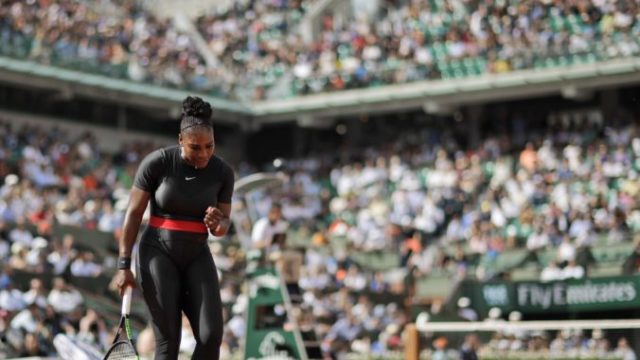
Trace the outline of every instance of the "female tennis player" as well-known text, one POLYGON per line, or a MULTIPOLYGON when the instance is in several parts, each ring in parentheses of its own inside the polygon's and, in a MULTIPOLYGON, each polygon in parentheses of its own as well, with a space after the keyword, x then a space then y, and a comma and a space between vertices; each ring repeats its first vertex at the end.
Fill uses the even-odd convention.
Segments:
POLYGON ((230 166, 214 154, 215 145, 213 127, 211 121, 212 110, 210 104, 197 97, 188 97, 184 100, 178 140, 179 145, 156 150, 143 159, 137 171, 124 221, 123 235, 119 242, 118 271, 114 280, 122 295, 126 286, 135 286, 136 279, 151 315, 156 342, 155 360, 177 359, 181 334, 181 314, 183 310, 190 321, 197 343, 192 359, 219 359, 219 352, 223 331, 222 309, 216 268, 207 243, 208 233, 218 236, 224 235, 228 230, 234 181, 234 175, 230 166), (132 248, 136 240, 143 215, 149 202, 151 203, 149 224, 141 235, 137 263, 137 276, 135 280, 130 268, 132 248))

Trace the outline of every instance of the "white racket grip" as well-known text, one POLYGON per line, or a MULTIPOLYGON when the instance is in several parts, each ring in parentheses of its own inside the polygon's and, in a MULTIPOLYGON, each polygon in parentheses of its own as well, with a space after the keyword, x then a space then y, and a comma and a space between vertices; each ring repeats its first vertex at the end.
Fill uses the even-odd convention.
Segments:
POLYGON ((132 292, 132 288, 131 286, 127 286, 124 293, 122 307, 121 312, 122 316, 129 315, 131 306, 132 292))

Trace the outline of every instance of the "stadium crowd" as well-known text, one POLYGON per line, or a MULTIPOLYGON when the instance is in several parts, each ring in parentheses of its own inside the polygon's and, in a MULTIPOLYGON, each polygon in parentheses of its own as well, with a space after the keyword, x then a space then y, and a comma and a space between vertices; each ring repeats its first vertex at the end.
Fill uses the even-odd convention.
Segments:
MULTIPOLYGON (((324 351, 345 351, 346 343, 373 352, 393 350, 399 327, 408 320, 401 313, 390 323, 386 323, 381 303, 360 307, 360 301, 368 302, 354 295, 342 314, 335 311, 336 295, 350 290, 354 294, 378 292, 402 293, 407 290, 406 275, 417 277, 448 274, 459 279, 466 277, 488 280, 499 276, 494 264, 503 252, 516 249, 552 250, 555 254, 541 273, 540 281, 588 277, 590 262, 581 263, 578 254, 585 248, 637 242, 640 225, 639 190, 637 176, 640 166, 640 134, 637 122, 607 127, 597 116, 569 126, 562 122, 518 136, 488 137, 476 150, 461 149, 452 138, 428 130, 403 136, 400 141, 356 151, 341 162, 329 155, 286 162, 281 170, 290 175, 285 192, 269 193, 256 206, 265 211, 274 199, 282 204, 284 216, 304 234, 311 234, 315 247, 308 248, 299 284, 303 291, 302 309, 311 309, 314 316, 333 314, 327 322, 336 321, 334 326, 316 327, 316 331, 324 340, 324 351), (401 269, 374 272, 355 260, 355 254, 386 250, 399 253, 401 269), (342 290, 323 295, 319 290, 333 287, 342 290), (321 249, 345 242, 328 254, 321 249), (386 329, 378 334, 370 334, 371 328, 386 329), (472 266, 473 257, 480 257, 479 264, 472 266)), ((579 345, 555 346, 553 351, 572 357, 574 353, 595 351, 585 338, 579 345)), ((514 350, 524 350, 539 340, 517 340, 514 350)), ((509 348, 513 338, 496 342, 509 348)))
MULTIPOLYGON (((558 254, 550 263, 560 271, 541 280, 588 276, 588 271, 575 264, 577 249, 600 242, 607 244, 629 242, 640 229, 639 188, 637 177, 640 166, 640 128, 636 122, 607 126, 597 120, 567 127, 560 122, 520 136, 487 137, 476 149, 462 149, 451 136, 432 129, 416 131, 398 141, 334 158, 328 155, 284 161, 280 170, 289 176, 282 190, 264 193, 254 206, 264 214, 275 200, 282 205, 283 216, 291 225, 291 244, 297 236, 307 240, 299 281, 300 303, 296 315, 302 328, 314 331, 324 353, 367 352, 378 355, 402 349, 401 330, 410 321, 403 303, 377 303, 366 294, 406 295, 412 285, 406 282, 407 273, 417 277, 441 274, 489 279, 495 276, 491 264, 503 251, 516 248, 553 249, 558 254), (373 271, 355 260, 354 254, 381 250, 398 254, 398 268, 373 271), (468 271, 471 255, 483 258, 472 273, 468 271)), ((154 144, 130 144, 116 154, 101 153, 97 139, 88 133, 73 140, 61 131, 19 128, 6 121, 0 127, 0 176, 5 180, 0 189, 0 259, 4 265, 0 283, 1 327, 3 343, 19 353, 52 352, 51 337, 59 332, 74 334, 104 348, 111 334, 100 315, 83 306, 83 295, 66 281, 69 277, 96 276, 113 269, 111 264, 95 259, 93 253, 76 249, 74 236, 55 237, 51 231, 54 223, 118 234, 136 165, 154 144), (12 272, 53 273, 56 277, 50 290, 33 280, 23 292, 12 283, 12 272)), ((246 326, 243 314, 248 302, 241 282, 246 253, 242 247, 213 242, 212 251, 220 271, 225 317, 224 353, 231 353, 241 348, 246 326)), ((539 343, 533 335, 527 341, 506 335, 483 346, 522 351, 539 343)), ((551 346, 558 341, 547 338, 550 351, 590 351, 594 345, 587 338, 578 345, 551 346)), ((148 328, 140 338, 141 348, 149 348, 148 328)), ((257 170, 246 164, 237 169, 242 176, 257 170)), ((184 350, 188 352, 189 337, 185 331, 184 350)))
POLYGON ((132 80, 151 83, 156 85, 183 88, 199 89, 202 83, 218 76, 215 71, 205 75, 206 65, 188 35, 176 29, 170 19, 159 19, 141 8, 132 0, 105 2, 90 2, 74 0, 56 1, 3 1, 0 7, 0 37, 4 45, 0 51, 15 56, 28 58, 43 64, 67 67, 119 77, 127 77, 132 80))
MULTIPOLYGON (((638 7, 634 1, 585 3, 556 3, 541 1, 518 2, 408 1, 380 1, 380 10, 376 15, 356 7, 351 17, 336 17, 331 11, 324 15, 320 32, 311 44, 304 42, 294 31, 286 32, 292 27, 287 21, 277 22, 276 37, 270 29, 248 26, 242 47, 238 50, 237 42, 227 41, 222 45, 217 41, 216 46, 234 55, 236 76, 251 80, 256 78, 267 83, 281 74, 286 74, 292 85, 285 93, 274 91, 271 96, 294 95, 368 87, 438 78, 458 77, 488 73, 499 73, 535 67, 547 61, 573 61, 572 55, 586 56, 587 61, 605 58, 625 57, 638 53, 639 47, 634 35, 640 30, 636 18, 638 7), (532 49, 544 49, 539 53, 532 49)), ((219 24, 218 29, 224 29, 227 14, 203 16, 207 23, 219 24)))
POLYGON ((372 12, 357 6, 371 7, 367 2, 355 2, 350 16, 325 12, 322 16, 320 30, 311 42, 303 41, 300 24, 313 4, 311 0, 270 1, 234 1, 229 8, 212 10, 192 20, 195 28, 208 44, 208 49, 218 60, 215 65, 206 63, 188 33, 177 28, 172 19, 160 19, 132 0, 125 0, 87 4, 82 0, 24 1, 11 0, 0 3, 0 37, 4 45, 0 52, 6 55, 133 79, 165 86, 205 91, 214 95, 242 100, 257 100, 431 79, 469 76, 633 56, 640 52, 638 40, 640 32, 639 7, 636 1, 553 2, 540 0, 520 2, 497 1, 493 2, 449 0, 380 0, 378 11, 372 12))
POLYGON ((622 336, 613 347, 601 329, 595 329, 588 334, 581 330, 558 331, 554 337, 550 337, 549 333, 544 331, 524 332, 497 332, 482 346, 477 334, 467 335, 462 345, 457 349, 449 346, 446 337, 437 337, 433 342, 433 350, 424 351, 424 355, 434 359, 440 359, 449 360, 460 359, 464 360, 481 358, 492 359, 537 359, 541 358, 560 359, 618 359, 631 360, 636 359, 635 353, 631 348, 628 340, 622 336))

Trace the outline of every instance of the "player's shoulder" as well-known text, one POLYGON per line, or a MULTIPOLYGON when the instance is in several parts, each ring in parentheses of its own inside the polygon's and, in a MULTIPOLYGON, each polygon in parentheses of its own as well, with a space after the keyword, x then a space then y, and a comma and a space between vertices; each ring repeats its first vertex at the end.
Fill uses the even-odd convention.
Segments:
POLYGON ((213 161, 216 163, 217 167, 221 168, 226 172, 228 171, 233 172, 233 170, 231 166, 221 157, 217 155, 214 155, 211 160, 212 161, 213 161))
POLYGON ((178 153, 179 149, 177 145, 172 145, 174 146, 169 146, 157 149, 149 153, 145 158, 148 161, 165 161, 171 159, 178 153))
POLYGON ((161 156, 162 156, 169 159, 177 155, 179 155, 180 151, 180 147, 177 145, 171 145, 159 149, 155 151, 160 152, 161 156))

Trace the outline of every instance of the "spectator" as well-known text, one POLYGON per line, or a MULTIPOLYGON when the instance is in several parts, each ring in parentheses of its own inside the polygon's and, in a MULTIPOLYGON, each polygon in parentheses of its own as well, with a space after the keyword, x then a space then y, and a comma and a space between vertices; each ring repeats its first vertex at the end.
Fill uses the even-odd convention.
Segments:
POLYGON ((14 312, 22 310, 26 305, 24 301, 23 295, 21 291, 15 288, 10 281, 0 292, 0 308, 6 311, 14 312))
POLYGON ((79 330, 77 336, 78 339, 84 342, 95 346, 100 349, 107 348, 111 345, 108 338, 109 337, 107 325, 104 320, 96 310, 92 309, 87 309, 86 314, 79 320, 79 330))
POLYGON ((40 311, 36 303, 32 303, 27 305, 27 307, 16 314, 11 321, 10 327, 14 329, 23 331, 26 333, 34 333, 38 330, 39 324, 41 320, 41 316, 40 311))
POLYGON ((567 265, 561 270, 561 278, 564 279, 580 279, 584 277, 585 273, 584 268, 581 266, 576 264, 576 263, 575 259, 569 261, 567 265))
POLYGON ((478 358, 476 351, 478 350, 480 344, 477 335, 473 334, 469 334, 465 336, 464 342, 462 345, 460 351, 460 360, 477 360, 478 358))
POLYGON ((569 236, 565 235, 563 238, 562 242, 558 248, 557 252, 558 254, 558 259, 563 265, 576 258, 576 249, 569 236))
POLYGON ((65 314, 73 311, 83 304, 84 300, 80 292, 67 283, 64 279, 60 277, 53 278, 53 287, 49 294, 47 299, 49 304, 51 304, 56 312, 65 314))
POLYGON ((152 358, 155 350, 155 341, 153 331, 151 326, 146 326, 138 335, 136 342, 136 348, 140 357, 143 358, 152 358))
POLYGON ((252 239, 253 247, 260 250, 269 251, 281 250, 285 240, 288 227, 288 223, 282 219, 282 207, 278 204, 272 204, 267 216, 260 219, 254 224, 252 232, 252 239))
POLYGON ((526 245, 527 249, 532 250, 537 250, 542 249, 549 245, 550 241, 548 232, 544 229, 542 224, 538 224, 535 228, 535 231, 528 237, 526 245))
POLYGON ((447 349, 448 341, 445 336, 440 336, 433 341, 433 346, 435 350, 433 353, 432 358, 434 360, 445 360, 449 359, 448 355, 447 354, 447 349))
POLYGON ((59 275, 63 274, 67 269, 72 260, 76 255, 77 251, 73 248, 74 244, 74 239, 71 234, 64 235, 62 244, 58 241, 54 240, 52 243, 54 247, 47 257, 47 260, 53 267, 54 274, 59 275))
POLYGON ((72 275, 78 277, 95 277, 99 276, 102 272, 102 267, 94 262, 94 257, 93 253, 86 251, 81 252, 71 264, 70 269, 72 275))
POLYGON ((526 144, 525 149, 521 152, 520 157, 520 165, 531 173, 533 173, 537 166, 537 152, 536 152, 533 144, 530 142, 526 144))
POLYGON ((635 352, 631 348, 626 338, 624 337, 623 337, 618 340, 617 347, 614 352, 615 356, 620 358, 624 360, 634 360, 637 358, 635 352))
POLYGON ((23 349, 19 356, 27 358, 28 357, 43 357, 49 355, 45 350, 41 348, 37 333, 30 332, 25 335, 25 337, 23 349))
POLYGON ((36 304, 40 309, 44 309, 47 305, 46 290, 43 283, 41 279, 33 278, 30 282, 30 287, 28 291, 24 293, 23 297, 25 304, 36 304))
POLYGON ((623 272, 626 274, 633 274, 640 271, 640 242, 636 241, 636 245, 632 253, 625 261, 623 265, 623 272))
POLYGON ((28 248, 32 245, 33 237, 32 233, 26 229, 26 222, 24 218, 19 218, 16 222, 15 228, 9 232, 9 239, 12 244, 19 244, 28 248))
POLYGON ((563 271, 558 266, 556 262, 552 260, 548 264, 543 270, 540 276, 540 281, 545 282, 554 281, 563 279, 563 271))
POLYGON ((462 297, 457 301, 458 311, 458 315, 463 319, 470 321, 478 321, 478 315, 476 311, 471 307, 470 308, 471 302, 468 297, 462 297))

